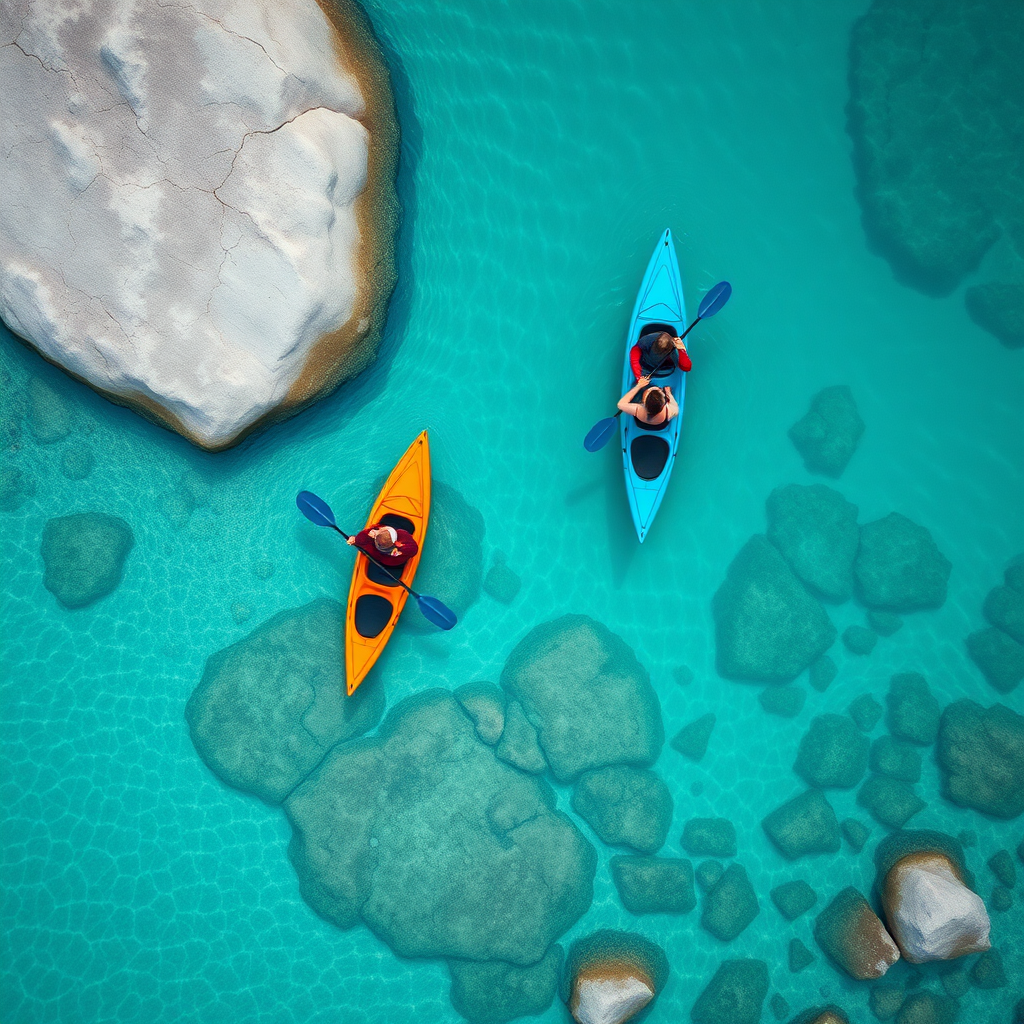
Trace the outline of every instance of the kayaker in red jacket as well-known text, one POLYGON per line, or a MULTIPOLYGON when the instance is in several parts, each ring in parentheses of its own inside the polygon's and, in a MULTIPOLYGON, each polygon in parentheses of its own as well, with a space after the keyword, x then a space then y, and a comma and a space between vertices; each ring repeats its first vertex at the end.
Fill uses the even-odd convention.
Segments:
POLYGON ((668 366, 678 365, 683 372, 691 371, 692 364, 684 343, 680 337, 674 337, 667 332, 652 333, 642 337, 630 352, 630 363, 634 376, 638 379, 643 375, 652 374, 666 358, 669 358, 668 366))
POLYGON ((405 530, 379 524, 375 524, 348 538, 348 544, 356 546, 378 561, 388 566, 401 566, 418 552, 418 545, 414 538, 405 530))

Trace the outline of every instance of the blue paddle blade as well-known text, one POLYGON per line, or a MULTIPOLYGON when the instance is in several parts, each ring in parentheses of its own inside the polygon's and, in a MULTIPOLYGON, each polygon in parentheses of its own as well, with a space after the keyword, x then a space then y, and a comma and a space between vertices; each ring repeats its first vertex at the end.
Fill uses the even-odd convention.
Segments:
POLYGON ((437 599, 426 595, 417 596, 418 607, 426 619, 443 630, 451 630, 457 623, 457 615, 437 599))
POLYGON ((616 429, 616 417, 609 417, 598 422, 588 433, 584 441, 584 447, 589 452, 596 452, 605 446, 616 429))
POLYGON ((729 300, 732 290, 730 283, 725 280, 715 285, 704 297, 700 304, 698 316, 701 320, 713 316, 722 309, 729 300))
POLYGON ((329 505, 312 492, 302 491, 297 495, 296 502, 298 508, 307 519, 319 526, 332 527, 336 525, 334 515, 329 505))

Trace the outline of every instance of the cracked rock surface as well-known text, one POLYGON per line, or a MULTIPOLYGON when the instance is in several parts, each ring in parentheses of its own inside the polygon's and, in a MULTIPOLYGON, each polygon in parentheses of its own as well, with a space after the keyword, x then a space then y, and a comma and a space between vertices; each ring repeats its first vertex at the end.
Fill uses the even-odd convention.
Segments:
POLYGON ((236 0, 148 3, 138 0, 87 0, 75 5, 9 0, 0 13, 0 140, 5 180, 0 195, 0 317, 45 356, 115 400, 132 406, 211 450, 229 446, 257 425, 301 408, 362 368, 371 357, 392 281, 394 126, 388 80, 362 16, 343 3, 332 23, 314 0, 296 0, 286 5, 236 0))

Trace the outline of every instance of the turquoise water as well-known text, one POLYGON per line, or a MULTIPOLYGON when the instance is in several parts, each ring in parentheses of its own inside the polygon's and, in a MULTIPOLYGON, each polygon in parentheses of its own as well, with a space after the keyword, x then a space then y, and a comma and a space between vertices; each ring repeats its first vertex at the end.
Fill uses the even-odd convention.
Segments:
MULTIPOLYGON (((297 516, 294 492, 307 487, 330 499, 341 523, 360 522, 377 481, 423 426, 430 430, 434 474, 483 513, 485 567, 500 550, 524 584, 510 607, 482 595, 450 635, 398 631, 370 684, 385 688, 389 706, 426 687, 497 678, 511 648, 533 625, 570 611, 591 615, 625 638, 652 676, 669 736, 708 709, 719 716, 709 754, 696 766, 665 747, 657 766, 676 798, 668 855, 690 816, 728 816, 763 909, 756 923, 726 947, 699 928, 699 915, 633 918, 620 907, 601 844, 593 907, 564 940, 607 926, 638 930, 665 948, 673 971, 649 1021, 681 1021, 723 957, 760 956, 794 1012, 822 999, 821 986, 858 1019, 868 1020, 867 991, 819 962, 798 976, 785 969, 785 945, 794 934, 813 947, 811 914, 789 926, 767 900, 770 887, 804 877, 826 898, 841 883, 870 891, 876 825, 865 851, 784 863, 758 826, 763 814, 800 788, 790 766, 810 718, 870 691, 881 701, 893 671, 921 670, 942 704, 962 696, 1024 710, 1024 689, 1000 698, 965 656, 963 636, 982 625, 981 602, 1024 541, 1024 361, 969 321, 959 295, 934 300, 902 286, 864 244, 844 117, 849 30, 865 3, 418 3, 367 5, 395 76, 403 131, 401 275, 380 360, 357 381, 301 416, 222 455, 208 456, 68 380, 6 336, 0 351, 12 394, 31 375, 47 380, 73 405, 74 438, 43 447, 27 436, 9 458, 38 480, 35 494, 3 519, 3 1021, 454 1021, 443 963, 400 960, 362 928, 341 933, 307 909, 285 853, 290 831, 281 813, 223 786, 195 755, 182 714, 207 658, 280 610, 348 590, 346 554, 297 516), (764 499, 778 484, 814 482, 785 433, 822 386, 851 386, 867 431, 837 486, 869 522, 895 509, 926 526, 954 566, 943 608, 913 615, 866 660, 834 648, 840 676, 790 721, 764 714, 755 688, 716 675, 710 600, 741 543, 764 528, 764 499), (587 428, 614 406, 625 323, 654 241, 666 226, 675 234, 689 307, 719 278, 736 289, 727 310, 693 332, 684 435, 671 488, 648 540, 638 547, 627 510, 616 447, 588 456, 580 445, 587 428), (39 539, 46 518, 89 509, 113 512, 129 521, 137 539, 122 586, 97 605, 69 614, 43 589, 39 539), (72 441, 92 448, 97 466, 84 482, 60 474, 61 453, 72 441), (696 673, 687 688, 672 681, 680 664, 696 673), (196 496, 191 515, 180 514, 183 489, 196 496), (268 559, 276 571, 261 581, 252 568, 268 559), (247 623, 233 621, 233 603, 252 609, 247 623)), ((1022 822, 996 822, 941 800, 936 766, 926 757, 917 827, 978 832, 968 857, 986 897, 994 882, 984 860, 1022 840, 1022 822)), ((966 995, 962 1020, 1006 1022, 1024 976, 1024 894, 1019 884, 1011 911, 992 915, 994 938, 1014 987, 966 995)), ((839 817, 867 818, 848 791, 829 792, 839 817)), ((828 610, 840 630, 864 614, 851 602, 828 610)), ((564 1019, 557 1000, 542 1020, 564 1019)))

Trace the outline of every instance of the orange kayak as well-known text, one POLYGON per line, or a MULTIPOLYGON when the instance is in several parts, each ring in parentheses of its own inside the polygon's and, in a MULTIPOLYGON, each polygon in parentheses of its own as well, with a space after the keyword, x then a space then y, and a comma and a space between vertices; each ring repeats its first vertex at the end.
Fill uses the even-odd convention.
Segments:
MULTIPOLYGON (((354 568, 347 605, 345 642, 347 693, 351 696, 363 681, 388 642, 408 597, 407 591, 364 555, 358 554, 354 568)), ((424 430, 413 442, 388 477, 369 514, 365 527, 379 523, 407 530, 418 541, 419 551, 402 566, 389 568, 411 587, 422 555, 430 508, 431 480, 428 435, 424 430)))

